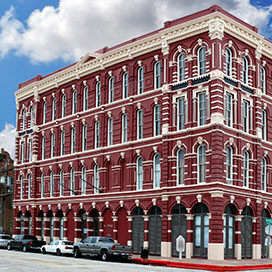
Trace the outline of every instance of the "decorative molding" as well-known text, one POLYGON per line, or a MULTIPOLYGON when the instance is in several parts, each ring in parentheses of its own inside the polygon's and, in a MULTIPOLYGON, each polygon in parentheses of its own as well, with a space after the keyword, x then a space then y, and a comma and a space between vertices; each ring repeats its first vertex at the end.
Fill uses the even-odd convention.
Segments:
POLYGON ((177 204, 180 204, 181 197, 180 196, 176 196, 176 200, 177 204))
POLYGON ((221 19, 217 17, 218 18, 212 19, 209 22, 209 36, 211 40, 216 39, 222 40, 224 36, 224 32, 225 22, 221 19))
POLYGON ((156 206, 156 201, 157 201, 154 197, 152 200, 153 206, 156 206))
POLYGON ((139 200, 137 198, 135 201, 135 204, 138 208, 139 204, 139 200))
POLYGON ((196 197, 198 202, 200 203, 202 200, 202 195, 200 194, 199 193, 196 197))

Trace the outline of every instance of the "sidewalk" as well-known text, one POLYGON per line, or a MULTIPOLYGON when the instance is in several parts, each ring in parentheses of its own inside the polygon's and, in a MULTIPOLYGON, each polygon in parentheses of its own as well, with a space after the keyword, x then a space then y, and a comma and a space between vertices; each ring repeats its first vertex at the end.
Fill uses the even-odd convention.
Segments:
POLYGON ((149 256, 149 259, 141 259, 139 255, 133 255, 132 260, 137 263, 149 264, 154 265, 173 267, 178 267, 188 269, 194 269, 214 271, 234 271, 257 270, 263 270, 272 271, 272 259, 269 259, 267 263, 265 259, 255 260, 249 259, 245 259, 239 260, 233 259, 217 261, 210 261, 206 259, 195 258, 189 259, 184 258, 181 260, 173 257, 169 258, 165 258, 157 256, 149 256))

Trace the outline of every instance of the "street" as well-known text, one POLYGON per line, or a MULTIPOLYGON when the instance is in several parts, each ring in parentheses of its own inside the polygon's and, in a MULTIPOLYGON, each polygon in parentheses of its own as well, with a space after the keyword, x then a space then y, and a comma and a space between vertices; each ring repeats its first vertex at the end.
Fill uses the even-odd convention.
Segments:
MULTIPOLYGON (((57 272, 61 271, 70 272, 78 271, 82 272, 89 271, 105 272, 109 271, 114 272, 121 272, 119 271, 128 272, 155 272, 159 271, 164 272, 175 272, 190 271, 188 270, 176 268, 159 267, 129 263, 121 263, 112 261, 110 262, 104 262, 87 258, 76 259, 72 257, 49 255, 50 254, 43 255, 39 253, 24 253, 20 251, 9 251, 1 248, 0 253, 0 271, 19 272, 57 272)), ((199 271, 197 270, 189 270, 192 271, 199 271)))

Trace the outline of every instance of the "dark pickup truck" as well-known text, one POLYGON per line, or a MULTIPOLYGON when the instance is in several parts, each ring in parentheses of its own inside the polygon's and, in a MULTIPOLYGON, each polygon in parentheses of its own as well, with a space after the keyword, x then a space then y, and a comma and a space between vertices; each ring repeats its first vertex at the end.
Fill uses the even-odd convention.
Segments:
POLYGON ((47 243, 44 241, 38 241, 37 237, 32 235, 17 235, 14 240, 9 241, 7 245, 7 249, 9 250, 14 249, 19 249, 23 251, 24 252, 33 250, 34 251, 40 251, 41 246, 47 243))

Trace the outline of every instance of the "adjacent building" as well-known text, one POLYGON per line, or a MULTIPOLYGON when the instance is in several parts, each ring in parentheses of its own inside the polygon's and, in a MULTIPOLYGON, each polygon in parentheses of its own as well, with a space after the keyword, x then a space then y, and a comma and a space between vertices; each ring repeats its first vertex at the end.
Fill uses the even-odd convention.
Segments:
POLYGON ((30 233, 48 241, 61 238, 77 241, 88 235, 111 235, 117 242, 132 245, 134 252, 140 252, 142 247, 148 247, 150 254, 165 256, 178 256, 175 247, 175 238, 181 234, 186 240, 185 257, 202 257, 211 259, 238 258, 261 258, 265 256, 265 219, 271 217, 272 175, 272 105, 272 43, 258 33, 257 29, 216 6, 176 20, 165 22, 163 28, 110 48, 106 47, 94 53, 89 53, 74 64, 46 76, 39 75, 28 81, 20 84, 16 92, 17 114, 16 161, 14 204, 14 234, 30 233))

